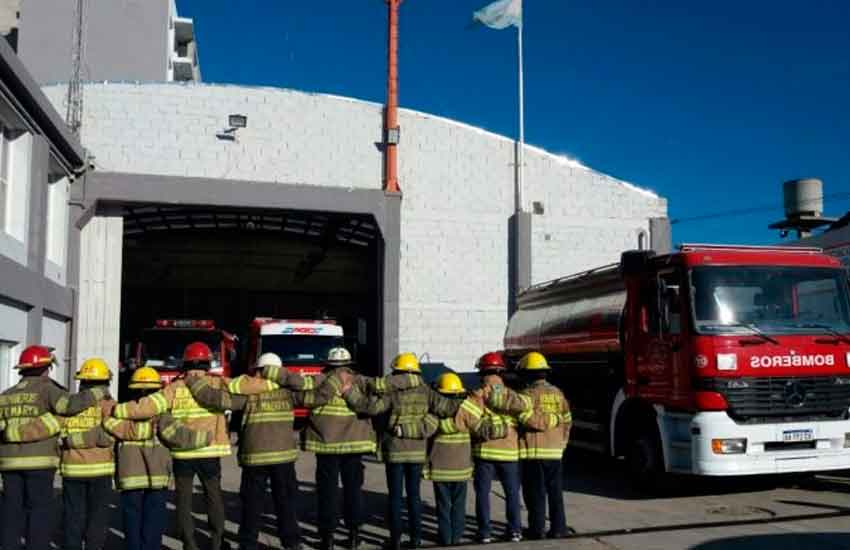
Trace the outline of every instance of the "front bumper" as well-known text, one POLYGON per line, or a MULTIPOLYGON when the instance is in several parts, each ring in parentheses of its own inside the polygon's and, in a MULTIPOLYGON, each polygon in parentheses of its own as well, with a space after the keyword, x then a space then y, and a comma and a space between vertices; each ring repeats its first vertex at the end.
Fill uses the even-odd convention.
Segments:
POLYGON ((702 475, 742 475, 824 471, 850 468, 850 448, 845 448, 845 434, 850 432, 850 420, 820 421, 744 425, 735 423, 725 412, 703 412, 692 416, 691 428, 692 473, 702 475), (813 430, 814 448, 806 449, 767 449, 765 443, 782 443, 783 432, 789 430, 813 430), (746 453, 723 455, 713 453, 711 442, 715 438, 747 438, 746 453))

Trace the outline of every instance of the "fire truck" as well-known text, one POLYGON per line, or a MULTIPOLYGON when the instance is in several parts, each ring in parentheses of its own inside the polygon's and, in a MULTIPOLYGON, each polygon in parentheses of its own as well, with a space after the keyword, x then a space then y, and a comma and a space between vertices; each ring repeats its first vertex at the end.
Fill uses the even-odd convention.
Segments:
MULTIPOLYGON (((253 367, 261 354, 270 352, 279 355, 285 368, 303 375, 318 375, 324 367, 324 362, 330 348, 345 346, 343 327, 333 320, 325 319, 318 320, 257 318, 251 322, 247 344, 246 367, 253 367)), ((307 409, 295 409, 296 425, 300 426, 308 414, 307 409)))
POLYGON ((518 295, 518 309, 510 319, 505 336, 505 353, 511 363, 529 350, 543 351, 553 366, 552 379, 571 400, 574 420, 571 444, 624 458, 629 474, 641 484, 657 481, 665 471, 713 476, 808 472, 850 468, 850 305, 847 274, 836 259, 818 249, 705 245, 683 245, 675 252, 660 256, 648 251, 625 251, 619 263, 533 286, 518 295))
POLYGON ((154 326, 142 331, 128 364, 130 370, 143 366, 157 368, 164 383, 169 383, 182 372, 183 349, 190 343, 197 341, 206 343, 213 352, 214 357, 209 373, 220 376, 230 376, 232 364, 236 355, 236 336, 217 328, 212 320, 162 319, 155 321, 154 326))

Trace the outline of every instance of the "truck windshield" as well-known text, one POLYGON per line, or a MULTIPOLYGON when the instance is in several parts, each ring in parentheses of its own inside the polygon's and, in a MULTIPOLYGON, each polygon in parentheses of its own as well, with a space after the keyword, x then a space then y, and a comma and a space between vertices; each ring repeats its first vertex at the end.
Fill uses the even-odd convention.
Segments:
POLYGON ((850 331, 850 304, 845 270, 829 268, 738 266, 718 267, 697 267, 692 270, 691 277, 694 321, 697 332, 705 334, 733 333, 741 334, 754 332, 748 325, 768 334, 810 334, 825 333, 845 335, 850 331))
POLYGON ((190 343, 198 341, 206 343, 214 353, 214 360, 219 360, 219 348, 221 340, 221 335, 219 331, 200 330, 153 329, 144 331, 142 342, 142 355, 143 363, 149 361, 155 362, 149 366, 159 369, 172 369, 181 367, 184 348, 190 343))
POLYGON ((344 346, 344 338, 336 336, 289 335, 263 335, 261 339, 261 348, 260 353, 272 352, 278 355, 284 363, 311 363, 322 362, 326 359, 331 348, 344 346))

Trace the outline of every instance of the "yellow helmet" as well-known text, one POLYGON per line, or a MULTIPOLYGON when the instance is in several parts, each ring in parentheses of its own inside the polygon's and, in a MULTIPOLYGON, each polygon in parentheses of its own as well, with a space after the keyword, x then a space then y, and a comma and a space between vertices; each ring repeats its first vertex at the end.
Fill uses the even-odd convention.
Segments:
POLYGON ((406 352, 398 355, 392 360, 391 369, 394 371, 406 372, 421 373, 421 371, 418 359, 414 353, 406 352))
POLYGON ((84 361, 77 372, 75 378, 82 381, 107 381, 111 379, 111 373, 106 362, 100 358, 91 358, 84 361))
POLYGON ((159 389, 163 386, 159 374, 153 367, 141 367, 134 371, 129 382, 128 387, 131 389, 159 389))
POLYGON ((540 352, 530 352, 521 358, 518 365, 518 369, 521 371, 543 371, 550 370, 550 367, 545 357, 540 352))
POLYGON ((460 377, 456 374, 451 372, 447 372, 439 376, 436 382, 437 384, 437 391, 442 394, 447 394, 454 395, 463 394, 465 391, 460 377))

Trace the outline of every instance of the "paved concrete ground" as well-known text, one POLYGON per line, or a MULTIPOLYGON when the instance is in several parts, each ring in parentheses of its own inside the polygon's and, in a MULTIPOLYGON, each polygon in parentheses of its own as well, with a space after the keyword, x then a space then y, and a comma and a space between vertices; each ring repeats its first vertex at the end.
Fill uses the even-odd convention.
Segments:
MULTIPOLYGON (((615 465, 596 456, 570 452, 567 461, 568 489, 565 493, 569 525, 577 531, 577 537, 565 540, 536 542, 522 545, 542 550, 565 548, 582 550, 647 549, 739 550, 761 548, 802 550, 809 548, 828 550, 850 547, 850 472, 808 479, 783 477, 730 479, 699 479, 683 477, 675 480, 675 488, 663 496, 648 497, 631 489, 615 465)), ((366 548, 375 548, 386 536, 383 518, 386 500, 383 466, 374 460, 366 463, 366 548)), ((306 545, 313 548, 317 545, 315 523, 317 506, 314 493, 314 460, 311 454, 302 454, 297 465, 302 494, 298 503, 302 518, 306 545)), ((225 461, 223 485, 226 493, 228 518, 227 530, 231 536, 237 532, 239 513, 239 469, 231 457, 225 461)), ((430 483, 423 483, 426 544, 434 544, 436 533, 433 492, 430 483)), ((116 500, 112 505, 114 510, 108 550, 122 548, 121 522, 116 500)), ((492 495, 495 529, 503 529, 504 510, 502 489, 496 484, 492 495)), ((273 548, 277 547, 271 506, 268 502, 261 542, 273 548)), ((467 532, 470 542, 474 532, 474 497, 470 483, 468 498, 468 519, 467 532)), ((202 521, 202 496, 196 495, 197 518, 202 521)), ((518 548, 516 544, 492 544, 492 550, 518 548)), ((168 536, 165 548, 181 548, 176 540, 168 536)), ((173 506, 169 505, 171 523, 173 528, 173 506)), ((201 541, 204 527, 199 520, 201 541)), ((339 540, 345 535, 340 529, 339 540)))

